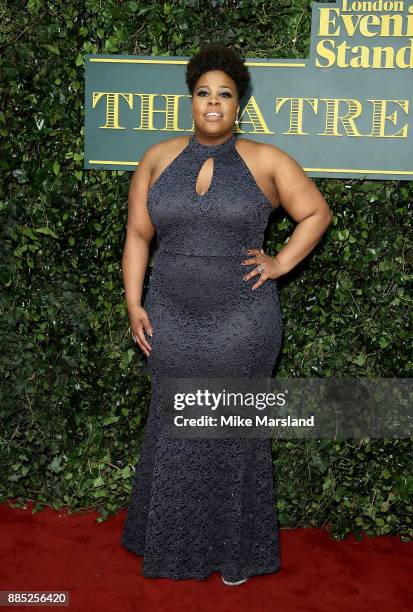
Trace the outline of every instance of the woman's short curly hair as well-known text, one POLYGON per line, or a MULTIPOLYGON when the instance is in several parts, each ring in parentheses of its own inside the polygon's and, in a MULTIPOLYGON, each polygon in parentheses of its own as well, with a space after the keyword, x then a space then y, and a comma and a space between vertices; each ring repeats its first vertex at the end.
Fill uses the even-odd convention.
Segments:
POLYGON ((210 43, 203 46, 199 52, 192 56, 187 65, 186 74, 186 83, 192 96, 193 94, 195 85, 199 78, 205 73, 211 70, 221 70, 234 80, 237 90, 239 101, 245 93, 251 77, 249 72, 242 59, 236 50, 219 43, 210 43))

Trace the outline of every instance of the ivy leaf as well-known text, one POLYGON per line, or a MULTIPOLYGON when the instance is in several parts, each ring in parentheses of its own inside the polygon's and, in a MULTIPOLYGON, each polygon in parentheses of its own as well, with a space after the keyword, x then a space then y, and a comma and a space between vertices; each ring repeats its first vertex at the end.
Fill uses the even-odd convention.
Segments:
POLYGON ((55 46, 47 43, 42 45, 43 47, 44 48, 48 50, 52 53, 58 56, 60 56, 60 50, 55 46))
POLYGON ((64 467, 63 468, 61 464, 62 460, 62 456, 58 456, 53 458, 52 462, 48 465, 48 469, 55 473, 59 473, 63 471, 64 467))
POLYGON ((365 364, 366 360, 366 355, 362 353, 361 353, 354 358, 353 357, 352 363, 353 363, 361 367, 362 366, 365 364))
POLYGON ((100 476, 94 480, 93 485, 95 488, 103 486, 105 483, 105 482, 101 476, 100 476))
POLYGON ((49 235, 57 239, 60 237, 54 233, 49 227, 41 227, 39 228, 34 228, 34 231, 37 233, 43 234, 45 235, 49 235))
POLYGON ((118 422, 120 417, 115 415, 114 415, 107 418, 103 421, 102 426, 107 426, 112 424, 118 422))

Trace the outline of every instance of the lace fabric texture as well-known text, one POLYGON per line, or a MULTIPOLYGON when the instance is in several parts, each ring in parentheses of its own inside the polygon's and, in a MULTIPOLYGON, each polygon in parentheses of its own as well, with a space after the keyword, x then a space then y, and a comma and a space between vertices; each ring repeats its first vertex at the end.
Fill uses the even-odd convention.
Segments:
POLYGON ((193 134, 185 148, 156 180, 148 195, 148 210, 157 231, 157 246, 148 290, 144 301, 153 329, 153 337, 146 336, 152 348, 148 361, 152 384, 149 412, 139 461, 135 468, 130 501, 122 535, 122 543, 129 550, 143 557, 142 574, 149 577, 191 578, 204 579, 217 569, 228 581, 276 571, 281 567, 270 439, 197 439, 165 437, 160 435, 161 377, 270 377, 282 342, 282 320, 276 280, 268 280, 258 289, 250 291, 258 276, 244 282, 242 276, 256 265, 242 266, 248 248, 260 248, 272 208, 235 147, 235 135, 220 145, 201 145, 193 134), (213 177, 208 191, 202 197, 194 190, 198 173, 208 156, 214 159, 213 177))

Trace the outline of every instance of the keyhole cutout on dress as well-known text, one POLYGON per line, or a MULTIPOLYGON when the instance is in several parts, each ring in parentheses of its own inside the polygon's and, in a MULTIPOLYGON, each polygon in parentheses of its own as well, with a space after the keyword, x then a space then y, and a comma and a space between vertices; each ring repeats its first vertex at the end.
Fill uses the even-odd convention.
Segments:
POLYGON ((209 190, 211 186, 213 176, 214 168, 214 160, 211 156, 205 160, 198 174, 196 182, 195 189, 198 195, 201 196, 205 195, 209 190))

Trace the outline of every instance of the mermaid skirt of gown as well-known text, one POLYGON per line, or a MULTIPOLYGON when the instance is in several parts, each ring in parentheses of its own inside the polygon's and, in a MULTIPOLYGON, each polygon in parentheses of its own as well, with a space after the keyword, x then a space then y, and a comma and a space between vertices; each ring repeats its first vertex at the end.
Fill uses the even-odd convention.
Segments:
POLYGON ((188 377, 270 377, 281 344, 281 319, 276 282, 269 280, 256 290, 250 288, 255 280, 243 281, 240 257, 190 257, 174 254, 165 254, 157 258, 144 304, 152 324, 153 336, 146 336, 152 347, 148 360, 152 383, 151 403, 139 462, 134 475, 131 498, 122 540, 125 547, 143 557, 142 574, 149 577, 191 578, 203 579, 216 569, 228 580, 277 571, 280 566, 279 539, 275 503, 270 439, 194 439, 160 437, 159 404, 157 376, 188 377))

